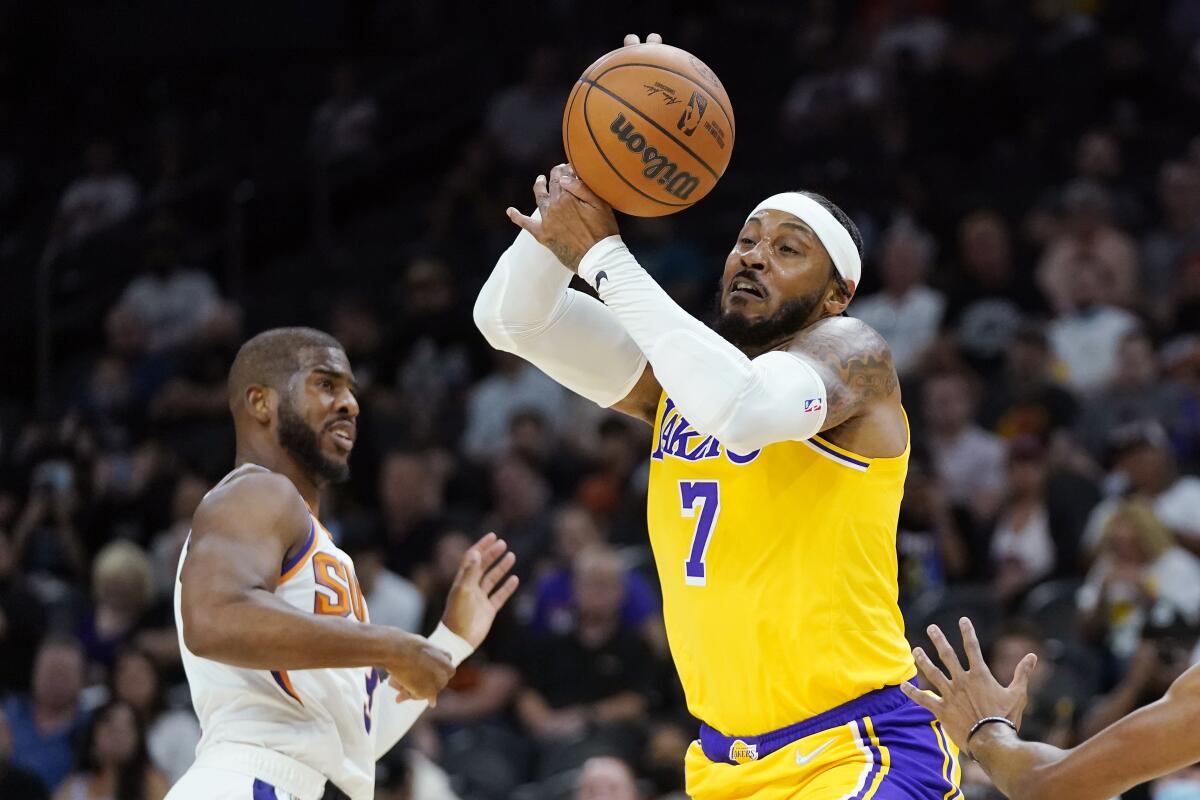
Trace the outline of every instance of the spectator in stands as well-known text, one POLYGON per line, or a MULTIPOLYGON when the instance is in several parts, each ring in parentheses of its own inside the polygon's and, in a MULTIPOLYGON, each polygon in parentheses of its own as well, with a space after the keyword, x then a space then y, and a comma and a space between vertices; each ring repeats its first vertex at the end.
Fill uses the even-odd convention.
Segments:
POLYGON ((948 583, 966 575, 972 561, 969 544, 937 478, 931 472, 927 457, 922 452, 914 452, 911 457, 898 519, 897 542, 901 607, 906 608, 927 592, 938 592, 948 583))
POLYGON ((883 336, 891 350, 897 372, 902 376, 916 368, 925 351, 934 341, 940 328, 946 308, 945 295, 925 284, 936 255, 936 245, 931 235, 911 223, 901 222, 893 225, 884 235, 879 258, 883 287, 880 291, 854 301, 851 313, 873 327, 883 336))
POLYGON ((1165 432, 1158 425, 1151 423, 1135 423, 1113 432, 1110 437, 1112 456, 1112 472, 1109 483, 1114 495, 1096 506, 1089 517, 1084 535, 1084 546, 1091 552, 1097 548, 1105 526, 1121 501, 1121 495, 1128 495, 1151 502, 1157 520, 1173 533, 1179 546, 1200 554, 1200 477, 1193 475, 1180 475, 1165 432))
POLYGON ((425 599, 415 584, 388 569, 385 563, 386 547, 380 531, 368 526, 347 526, 340 546, 353 560, 355 574, 359 582, 370 613, 371 622, 398 628, 420 635, 429 633, 421 627, 425 612, 425 599))
POLYGON ((474 386, 468 399, 466 425, 460 446, 468 456, 478 460, 489 460, 502 452, 507 442, 506 435, 512 415, 521 410, 536 409, 544 416, 553 431, 558 432, 564 416, 567 402, 565 390, 533 366, 508 353, 496 350, 494 354, 495 371, 474 386))
POLYGON ((199 723, 190 705, 185 708, 171 708, 167 706, 163 678, 154 660, 148 652, 131 647, 118 655, 110 675, 109 688, 111 698, 126 704, 134 711, 145 734, 146 746, 151 762, 165 777, 170 785, 176 782, 194 761, 196 748, 201 736, 199 723))
POLYGON ((1086 311, 1093 305, 1135 307, 1140 305, 1137 250, 1134 241, 1112 223, 1112 200, 1107 190, 1093 181, 1078 179, 1065 188, 1062 199, 1063 219, 1060 231, 1048 244, 1037 269, 1037 281, 1057 315, 1066 315, 1086 311), (1097 272, 1094 293, 1089 296, 1082 295, 1072 288, 1076 282, 1076 273, 1082 263, 1090 264, 1097 272))
POLYGON ((485 128, 501 157, 515 167, 526 169, 544 169, 561 143, 562 115, 569 83, 561 80, 561 59, 559 51, 550 45, 540 45, 528 54, 522 82, 503 89, 490 101, 484 120, 485 128))
POLYGON ((222 302, 215 283, 208 273, 188 265, 184 251, 184 234, 178 224, 168 218, 161 218, 153 224, 149 235, 151 243, 145 258, 145 270, 126 287, 119 301, 119 307, 133 313, 147 329, 147 349, 153 353, 183 349, 225 332, 236 317, 234 310, 222 302))
POLYGON ((645 505, 648 463, 644 455, 649 449, 649 428, 633 424, 628 418, 609 413, 595 426, 597 437, 591 448, 593 459, 593 470, 582 480, 576 491, 575 499, 608 529, 610 539, 615 545, 645 548, 647 540, 645 505))
POLYGON ((1029 652, 1038 655, 1038 667, 1031 677, 1029 688, 1029 700, 1022 717, 1022 731, 1027 737, 1065 748, 1074 744, 1074 722, 1081 703, 1089 698, 1081 693, 1083 687, 1058 670, 1054 659, 1047 657, 1048 646, 1043 634, 1035 624, 1021 618, 1012 618, 1001 627, 992 643, 987 661, 997 679, 1007 685, 1012 681, 1018 664, 1029 652))
POLYGON ((392 451, 385 456, 379 474, 378 493, 382 527, 387 544, 387 566, 400 575, 413 578, 418 568, 430 562, 436 541, 445 521, 445 476, 428 453, 417 451, 392 451))
POLYGON ((1015 269, 1013 248, 1008 222, 994 210, 979 210, 963 218, 958 227, 958 255, 961 272, 951 286, 946 303, 947 322, 963 352, 977 368, 988 370, 998 363, 1021 327, 1025 311, 1037 307, 1036 291, 1015 269))
POLYGON ((76 484, 76 473, 73 463, 64 459, 52 459, 39 463, 32 472, 29 496, 15 527, 13 537, 14 560, 28 573, 61 579, 78 580, 85 574, 87 553, 79 524, 82 503, 76 484))
MULTIPOLYGON (((568 505, 557 510, 553 516, 554 553, 557 567, 540 579, 535 588, 533 616, 529 623, 531 631, 539 635, 548 633, 565 634, 576 628, 578 607, 575 594, 575 578, 573 566, 581 553, 590 548, 603 543, 605 537, 589 513, 578 505, 568 505)), ((636 572, 627 569, 624 573, 623 599, 620 609, 622 626, 645 632, 648 641, 657 641, 660 623, 660 610, 653 588, 645 578, 636 572)))
POLYGON ((1153 421, 1165 429, 1173 428, 1180 401, 1178 393, 1173 386, 1162 380, 1158 356, 1149 337, 1141 330, 1136 328, 1124 334, 1118 347, 1116 372, 1110 383, 1102 393, 1085 400, 1078 430, 1080 441, 1093 452, 1100 453, 1111 432, 1131 423, 1142 421, 1153 421))
POLYGON ((1072 300, 1071 308, 1064 311, 1049 324, 1048 337, 1055 355, 1064 366, 1066 383, 1074 390, 1085 395, 1105 388, 1117 374, 1119 345, 1124 336, 1137 328, 1138 320, 1128 311, 1106 303, 1103 299, 1105 279, 1098 264, 1085 256, 1069 264, 1070 280, 1067 289, 1072 300))
POLYGON ((1094 703, 1080 724, 1080 739, 1087 739, 1138 708, 1163 697, 1166 690, 1188 667, 1197 642, 1198 627, 1194 621, 1188 623, 1172 612, 1157 609, 1143 629, 1141 641, 1133 643, 1136 649, 1130 659, 1119 683, 1108 693, 1094 703))
POLYGON ((173 598, 177 568, 183 547, 190 533, 192 518, 199 504, 211 486, 211 482, 195 473, 185 473, 176 480, 171 496, 170 507, 171 522, 168 527, 154 535, 150 540, 149 551, 155 583, 155 596, 161 600, 169 600, 173 598))
POLYGON ((81 621, 77 633, 89 661, 106 669, 113 665, 117 652, 128 643, 136 632, 154 598, 154 579, 150 560, 139 546, 126 540, 117 540, 105 546, 97 555, 93 565, 92 578, 93 609, 81 621))
POLYGON ((316 159, 322 163, 331 164, 353 158, 370 156, 376 148, 376 131, 380 109, 374 98, 359 89, 356 68, 347 62, 336 66, 331 75, 329 97, 318 107, 313 116, 310 129, 310 149, 316 159))
POLYGON ((581 457, 574 449, 564 445, 553 433, 541 411, 530 408, 516 411, 510 418, 506 455, 525 461, 549 481, 554 499, 568 498, 577 485, 586 466, 581 457))
POLYGON ((1104 525, 1098 555, 1078 596, 1079 607, 1085 616, 1085 625, 1122 663, 1133 657, 1148 620, 1164 616, 1178 616, 1189 625, 1200 625, 1200 559, 1175 544, 1173 535, 1156 517, 1152 506, 1143 500, 1131 500, 1115 507, 1104 525))
POLYGON ((83 687, 85 663, 83 650, 75 639, 53 636, 42 643, 35 660, 30 695, 9 698, 5 710, 14 744, 12 763, 37 775, 47 791, 54 791, 70 771, 73 761, 72 745, 87 720, 80 707, 80 694, 83 687))
POLYGON ((689 718, 687 726, 678 722, 668 721, 655 724, 649 735, 640 771, 648 777, 658 800, 686 800, 684 766, 686 754, 696 734, 689 718))
POLYGON ((379 381, 389 385, 395 376, 381 374, 381 360, 384 346, 385 326, 371 299, 364 295, 356 293, 347 293, 334 300, 329 315, 328 332, 341 343, 354 368, 354 374, 360 395, 370 392, 379 381))
POLYGON ((995 575, 993 585, 999 597, 1005 601, 1011 601, 1037 582, 1050 576, 1055 570, 1058 550, 1054 538, 1047 500, 1047 465, 1042 445, 1034 438, 1020 438, 1012 441, 1008 447, 1007 497, 999 512, 990 545, 990 559, 995 575))
POLYGON ((0 529, 0 655, 0 697, 10 693, 24 692, 28 689, 30 670, 46 621, 45 609, 24 571, 18 568, 12 543, 7 533, 0 529))
POLYGON ((1068 430, 1074 425, 1080 405, 1070 392, 1058 384, 1052 373, 1053 365, 1048 339, 1039 325, 1025 324, 1016 334, 1008 346, 1003 370, 994 377, 982 402, 979 417, 984 428, 1005 438, 1029 434, 1049 443, 1056 431, 1068 430))
POLYGON ((454 270, 445 260, 429 256, 420 256, 409 261, 402 271, 402 277, 393 289, 398 315, 381 357, 381 381, 399 391, 408 401, 404 410, 413 433, 410 439, 421 441, 423 436, 450 446, 457 444, 447 432, 462 430, 462 406, 472 381, 479 376, 490 361, 485 342, 476 334, 470 318, 470 305, 459 302, 454 270))
POLYGON ((646 666, 655 662, 653 654, 638 632, 623 623, 620 612, 624 593, 625 571, 616 552, 598 545, 579 554, 575 567, 575 592, 577 600, 577 625, 567 634, 550 634, 525 647, 524 685, 516 704, 517 716, 528 732, 538 740, 550 761, 555 747, 578 744, 582 739, 603 740, 619 748, 617 752, 635 755, 636 737, 631 736, 630 726, 637 722, 648 707, 654 673, 646 666))
POLYGON ((973 376, 963 371, 941 373, 930 376, 923 386, 923 408, 929 446, 935 471, 951 503, 967 509, 978 522, 988 520, 995 513, 1003 496, 1005 484, 1005 447, 998 437, 983 430, 973 421, 976 391, 973 376))
POLYGON ((123 701, 115 700, 104 705, 94 712, 81 740, 78 761, 79 769, 68 777, 54 794, 54 800, 77 800, 108 797, 132 800, 162 800, 170 787, 165 776, 150 764, 143 729, 133 708, 123 701))
POLYGON ((15 800, 45 800, 50 796, 38 776, 32 772, 15 765, 11 761, 13 742, 12 736, 4 710, 0 707, 0 797, 11 798, 15 800))
POLYGON ((1080 136, 1076 146, 1074 162, 1077 176, 1100 185, 1107 191, 1111 200, 1113 220, 1123 229, 1130 230, 1143 223, 1143 209, 1137 193, 1130 186, 1124 170, 1120 139, 1113 131, 1094 127, 1080 136))
POLYGON ((508 541, 510 547, 526 565, 532 566, 549 554, 551 542, 549 506, 550 493, 548 481, 528 463, 516 457, 507 457, 496 461, 491 472, 492 506, 484 527, 493 530, 508 541))
POLYGON ((92 235, 124 220, 138 207, 140 190, 132 177, 117 167, 114 149, 110 141, 96 140, 88 144, 85 154, 86 174, 72 181, 66 188, 59 202, 51 236, 50 248, 54 251, 73 247, 92 235))
POLYGON ((1200 242, 1179 258, 1174 282, 1167 296, 1174 298, 1173 309, 1172 330, 1177 333, 1194 334, 1200 333, 1200 242))
MULTIPOLYGON (((1171 296, 1177 286, 1184 256, 1200 247, 1200 165, 1177 160, 1165 162, 1159 170, 1157 192, 1158 205, 1162 215, 1155 226, 1144 236, 1141 243, 1142 275, 1151 297, 1171 296)), ((1177 313, 1176 321, 1184 321, 1177 313)))
MULTIPOLYGON (((808 143, 820 141, 852 128, 854 123, 869 118, 883 101, 883 77, 877 65, 859 63, 832 41, 832 35, 825 34, 805 48, 804 53, 807 62, 801 75, 788 91, 782 106, 781 117, 783 133, 789 140, 808 143)), ((814 29, 813 38, 821 35, 814 29)))
POLYGON ((587 759, 580 773, 576 792, 574 796, 575 800, 641 800, 634 773, 627 763, 619 758, 610 756, 598 756, 587 759))

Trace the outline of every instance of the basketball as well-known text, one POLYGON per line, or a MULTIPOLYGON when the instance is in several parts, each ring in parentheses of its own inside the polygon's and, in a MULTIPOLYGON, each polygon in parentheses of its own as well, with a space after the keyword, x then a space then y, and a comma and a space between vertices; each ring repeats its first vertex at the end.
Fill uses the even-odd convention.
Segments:
POLYGON ((668 45, 649 43, 619 48, 600 58, 584 72, 571 92, 564 112, 563 135, 566 156, 580 178, 597 194, 616 209, 632 216, 652 217, 675 213, 696 203, 713 189, 729 163, 736 131, 729 98, 716 74, 692 54, 668 45))

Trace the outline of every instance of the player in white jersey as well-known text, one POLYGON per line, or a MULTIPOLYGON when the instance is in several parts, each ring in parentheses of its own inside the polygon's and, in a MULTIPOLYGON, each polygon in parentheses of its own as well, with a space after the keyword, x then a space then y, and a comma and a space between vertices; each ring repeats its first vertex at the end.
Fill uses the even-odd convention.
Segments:
POLYGON ((241 347, 229 374, 229 394, 237 438, 236 468, 206 495, 196 512, 176 579, 175 606, 182 658, 203 732, 195 763, 168 795, 168 800, 371 800, 376 759, 387 752, 446 684, 458 664, 484 640, 497 612, 517 588, 516 576, 506 577, 516 559, 492 533, 479 540, 465 555, 438 629, 427 639, 371 622, 352 564, 319 521, 319 495, 323 485, 347 479, 358 410, 350 363, 336 339, 308 328, 281 328, 259 334, 241 347))

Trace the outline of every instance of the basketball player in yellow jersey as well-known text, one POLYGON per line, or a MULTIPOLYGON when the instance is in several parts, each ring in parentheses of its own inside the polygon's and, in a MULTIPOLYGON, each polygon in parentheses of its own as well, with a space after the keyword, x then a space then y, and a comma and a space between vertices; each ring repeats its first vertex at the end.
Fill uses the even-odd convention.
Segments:
POLYGON ((474 319, 493 346, 520 355, 578 394, 654 425, 648 503, 649 531, 662 586, 668 638, 691 712, 704 723, 687 756, 687 789, 694 798, 803 798, 807 800, 958 798, 956 750, 932 715, 899 689, 916 675, 898 607, 895 529, 908 460, 908 430, 890 352, 882 338, 864 323, 842 315, 861 280, 861 240, 853 223, 826 198, 802 191, 772 195, 753 209, 738 232, 724 266, 715 331, 688 315, 657 286, 623 244, 611 209, 578 179, 569 165, 561 165, 533 185, 538 210, 531 218, 509 208, 508 215, 522 230, 481 291, 474 319), (567 288, 573 272, 597 289, 602 302, 567 288))

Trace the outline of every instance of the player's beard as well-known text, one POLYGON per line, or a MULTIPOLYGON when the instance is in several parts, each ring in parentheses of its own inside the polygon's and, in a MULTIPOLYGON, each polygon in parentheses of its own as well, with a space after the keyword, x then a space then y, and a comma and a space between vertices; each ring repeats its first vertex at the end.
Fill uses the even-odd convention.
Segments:
POLYGON ((718 290, 716 302, 716 318, 712 326, 722 337, 743 351, 758 353, 788 337, 793 336, 801 330, 823 297, 824 290, 819 290, 811 295, 786 301, 769 317, 755 321, 751 320, 737 310, 720 311, 725 288, 718 290))
POLYGON ((316 483, 342 483, 349 479, 350 472, 348 463, 336 461, 325 456, 321 451, 319 433, 313 430, 291 406, 289 402, 280 402, 277 434, 279 443, 303 471, 316 478, 316 483))

